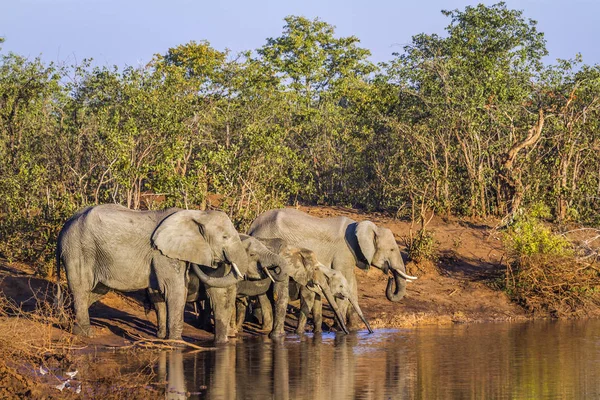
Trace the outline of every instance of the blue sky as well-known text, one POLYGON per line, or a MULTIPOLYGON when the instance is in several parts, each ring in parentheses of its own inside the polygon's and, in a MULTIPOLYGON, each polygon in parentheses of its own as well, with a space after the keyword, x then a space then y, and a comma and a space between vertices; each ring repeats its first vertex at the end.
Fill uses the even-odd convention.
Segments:
MULTIPOLYGON (((479 3, 493 4, 498 1, 420 0, 362 0, 325 1, 255 0, 204 1, 199 0, 12 0, 4 3, 0 8, 0 35, 7 40, 2 46, 2 54, 11 51, 31 58, 41 55, 44 60, 72 63, 93 57, 97 65, 132 65, 145 64, 156 53, 165 53, 168 48, 194 40, 207 40, 217 49, 229 48, 234 52, 255 49, 263 45, 267 37, 275 37, 281 34, 285 16, 294 14, 311 18, 318 17, 335 26, 339 36, 356 35, 372 53, 372 61, 376 62, 390 60, 392 52, 401 51, 403 45, 409 43, 412 35, 419 33, 442 33, 449 20, 440 13, 441 9, 459 9, 479 3)), ((600 35, 600 0, 507 0, 508 7, 523 10, 526 17, 538 20, 538 29, 545 33, 551 61, 557 58, 569 58, 580 52, 587 64, 600 63, 600 48, 596 43, 600 35)))

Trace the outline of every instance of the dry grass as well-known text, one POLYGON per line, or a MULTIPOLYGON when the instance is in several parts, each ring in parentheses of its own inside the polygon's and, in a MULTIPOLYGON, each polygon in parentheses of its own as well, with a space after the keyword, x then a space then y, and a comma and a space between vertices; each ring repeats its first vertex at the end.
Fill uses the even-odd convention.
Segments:
POLYGON ((545 314, 555 317, 568 317, 585 316, 590 309, 596 309, 600 304, 600 265, 589 263, 583 263, 572 257, 562 257, 543 255, 521 256, 517 262, 507 265, 505 280, 506 289, 510 296, 529 311, 535 314, 545 314))
POLYGON ((80 342, 77 337, 69 333, 72 324, 67 305, 66 309, 59 309, 54 303, 54 293, 32 291, 34 297, 18 304, 0 292, 0 398, 30 398, 61 399, 66 398, 145 399, 164 398, 164 390, 160 387, 154 389, 151 385, 155 378, 153 368, 159 355, 151 351, 137 351, 139 347, 168 348, 170 344, 161 347, 159 343, 149 346, 133 344, 119 349, 124 362, 116 362, 118 357, 112 352, 109 358, 99 361, 102 356, 80 342), (64 372, 79 370, 75 378, 69 380, 70 386, 60 391, 54 387, 68 379, 64 372), (25 310, 24 303, 36 305, 31 309, 25 310), (81 388, 80 393, 76 393, 77 388, 81 388))

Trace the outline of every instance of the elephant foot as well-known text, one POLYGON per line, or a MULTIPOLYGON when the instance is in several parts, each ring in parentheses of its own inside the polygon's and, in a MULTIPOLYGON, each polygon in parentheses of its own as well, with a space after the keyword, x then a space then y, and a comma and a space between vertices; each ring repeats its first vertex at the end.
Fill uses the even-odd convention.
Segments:
POLYGON ((315 326, 313 332, 314 333, 319 333, 319 334, 323 332, 322 326, 320 324, 319 326, 315 326))
POLYGON ((229 340, 227 336, 221 337, 223 336, 216 337, 215 335, 214 342, 216 344, 224 344, 229 342, 229 340))
POLYGON ((299 335, 303 335, 305 332, 305 327, 297 327, 295 331, 295 333, 299 335))
POLYGON ((158 331, 157 332, 157 338, 163 340, 161 339, 165 339, 167 335, 166 334, 166 330, 160 330, 158 331))
POLYGON ((285 336, 285 332, 273 331, 269 334, 269 338, 272 340, 276 341, 280 341, 284 340, 285 336))
POLYGON ((89 325, 83 325, 75 324, 72 329, 72 333, 79 336, 88 337, 92 337, 93 335, 93 330, 91 326, 89 325))

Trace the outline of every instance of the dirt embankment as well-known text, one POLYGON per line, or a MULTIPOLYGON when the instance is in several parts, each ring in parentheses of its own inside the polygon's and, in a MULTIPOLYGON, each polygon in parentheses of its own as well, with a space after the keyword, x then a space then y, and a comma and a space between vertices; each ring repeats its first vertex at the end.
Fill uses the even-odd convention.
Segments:
MULTIPOLYGON (((492 223, 472 223, 456 220, 434 219, 428 227, 435 235, 440 258, 433 264, 407 264, 408 273, 419 276, 417 281, 409 284, 406 297, 399 303, 389 303, 385 297, 387 277, 373 267, 368 271, 356 270, 359 287, 359 298, 362 309, 374 328, 395 327, 410 327, 428 324, 445 324, 470 322, 520 320, 528 318, 524 310, 512 303, 504 293, 493 288, 493 282, 501 277, 503 252, 502 244, 491 232, 492 223)), ((90 313, 95 331, 94 337, 84 339, 75 337, 39 318, 23 317, 39 311, 41 302, 54 292, 54 281, 35 277, 31 266, 0 263, 0 289, 4 297, 20 307, 21 317, 12 313, 0 314, 0 341, 14 347, 17 342, 22 346, 37 346, 44 355, 44 346, 57 341, 75 349, 83 348, 91 349, 97 346, 127 346, 134 337, 155 338, 156 319, 153 312, 149 313, 143 307, 143 293, 120 294, 110 293, 91 307, 90 313), (19 342, 10 339, 19 336, 19 342)), ((30 359, 28 363, 29 373, 18 365, 0 364, 0 386, 15 388, 11 392, 0 393, 1 398, 59 398, 60 392, 47 390, 49 385, 30 371, 43 363, 44 359, 30 359)), ((402 237, 409 233, 410 223, 374 214, 363 214, 351 209, 324 207, 301 207, 304 211, 317 216, 345 215, 356 220, 370 220, 393 231, 402 250, 402 237)), ((191 309, 187 309, 183 337, 189 341, 210 341, 212 334, 195 328, 191 309)), ((105 386, 115 387, 111 380, 126 373, 115 366, 110 376, 103 378, 105 386)), ((147 399, 160 395, 143 381, 139 386, 147 399)), ((69 358, 70 367, 83 369, 86 362, 80 356, 69 358)), ((256 334, 255 325, 248 324, 244 335, 256 334)), ((288 327, 292 332, 295 317, 290 316, 288 327)), ((21 359, 18 350, 9 354, 16 360, 21 359)), ((100 376, 98 371, 86 371, 86 375, 100 376)), ((291 303, 290 308, 295 309, 298 305, 291 303)), ((68 396, 74 395, 72 387, 68 396)), ((67 396, 65 391, 60 398, 67 396)))

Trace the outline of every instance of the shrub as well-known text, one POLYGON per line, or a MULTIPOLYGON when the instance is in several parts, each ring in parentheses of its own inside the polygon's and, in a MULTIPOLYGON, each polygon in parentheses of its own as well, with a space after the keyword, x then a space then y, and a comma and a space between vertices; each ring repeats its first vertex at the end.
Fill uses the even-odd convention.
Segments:
POLYGON ((543 224, 542 218, 546 218, 550 215, 547 207, 538 204, 534 206, 527 212, 519 212, 513 223, 508 229, 504 236, 504 243, 508 250, 511 258, 517 259, 524 256, 530 257, 538 255, 557 256, 572 256, 573 252, 571 243, 564 236, 553 233, 550 229, 543 224))
POLYGON ((419 263, 425 261, 433 261, 437 258, 436 245, 436 241, 432 230, 421 229, 413 236, 412 234, 404 238, 403 240, 406 247, 409 259, 419 263))
POLYGON ((504 243, 509 256, 505 277, 505 289, 511 298, 533 313, 541 313, 556 317, 570 316, 586 310, 586 306, 600 303, 600 275, 593 265, 580 263, 574 256, 572 245, 564 236, 555 233, 545 226, 541 219, 548 216, 548 211, 544 206, 537 205, 525 212, 519 212, 513 223, 504 235, 504 243))

